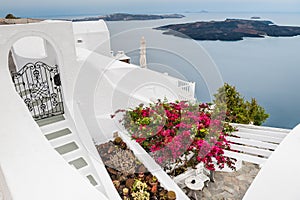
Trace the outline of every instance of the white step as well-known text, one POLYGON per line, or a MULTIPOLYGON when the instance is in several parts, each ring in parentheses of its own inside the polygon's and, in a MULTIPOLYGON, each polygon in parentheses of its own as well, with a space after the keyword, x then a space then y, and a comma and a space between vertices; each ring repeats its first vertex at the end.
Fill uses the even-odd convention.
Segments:
POLYGON ((66 136, 73 133, 71 131, 69 128, 63 128, 63 129, 56 131, 46 134, 45 133, 45 137, 50 141, 51 140, 59 139, 58 138, 66 136))
POLYGON ((257 164, 261 165, 265 163, 267 160, 266 158, 262 158, 257 156, 248 155, 248 154, 241 153, 225 150, 224 151, 224 155, 228 157, 239 159, 243 160, 244 161, 257 164))
POLYGON ((60 153, 62 157, 82 175, 85 179, 96 187, 99 191, 103 191, 103 186, 98 178, 99 177, 96 173, 96 170, 89 157, 89 156, 81 142, 80 139, 76 133, 77 132, 70 127, 74 126, 70 120, 63 118, 63 120, 53 121, 53 123, 47 123, 47 119, 45 120, 47 124, 40 126, 41 130, 51 145, 55 150, 60 149, 60 153), (77 162, 77 169, 71 162, 77 162), (72 144, 73 142, 76 146, 69 145, 70 147, 64 145, 72 144))
POLYGON ((242 138, 243 138, 256 140, 266 142, 276 143, 278 144, 284 139, 275 137, 261 135, 249 133, 247 132, 238 131, 238 132, 231 133, 234 135, 242 138))
POLYGON ((78 170, 83 168, 88 167, 88 163, 87 162, 84 158, 85 157, 80 156, 82 157, 79 157, 75 158, 68 162, 71 166, 73 166, 78 170))
POLYGON ((50 133, 66 128, 70 127, 69 126, 69 121, 67 120, 62 120, 64 121, 59 121, 55 123, 47 125, 40 127, 42 131, 45 135, 50 133))
POLYGON ((278 144, 276 144, 265 142, 255 140, 251 139, 240 138, 228 136, 226 138, 228 141, 240 144, 249 145, 261 148, 270 149, 275 150, 278 146, 278 144))
POLYGON ((80 150, 79 145, 74 141, 69 141, 68 143, 56 146, 54 146, 55 150, 60 154, 64 156, 65 155, 70 154, 72 153, 80 150))
POLYGON ((53 126, 53 125, 66 120, 64 115, 62 114, 60 115, 54 116, 42 119, 36 120, 36 122, 40 127, 41 128, 49 126, 51 126, 49 127, 53 126))
POLYGON ((265 136, 280 138, 282 139, 286 137, 287 135, 287 133, 286 132, 278 131, 262 130, 254 129, 239 127, 238 130, 242 132, 245 132, 258 135, 265 136))
MULTIPOLYGON (((85 157, 84 153, 81 149, 77 149, 77 150, 72 151, 62 155, 63 158, 68 162, 73 161, 73 160, 78 158, 81 157, 82 157, 87 161, 85 157)), ((89 165, 89 162, 88 163, 89 165)))
POLYGON ((64 136, 63 136, 49 141, 54 148, 56 148, 63 145, 67 144, 71 142, 75 142, 77 146, 80 146, 73 135, 74 134, 69 134, 64 136))
POLYGON ((230 144, 232 150, 235 150, 249 154, 258 155, 263 156, 268 158, 273 152, 273 151, 262 149, 257 148, 253 147, 246 146, 233 144, 230 144))

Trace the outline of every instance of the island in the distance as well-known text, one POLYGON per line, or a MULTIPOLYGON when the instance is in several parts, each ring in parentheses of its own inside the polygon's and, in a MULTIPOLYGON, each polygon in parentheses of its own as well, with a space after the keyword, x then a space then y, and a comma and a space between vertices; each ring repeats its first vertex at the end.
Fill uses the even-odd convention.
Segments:
POLYGON ((115 14, 104 15, 106 16, 89 17, 76 19, 72 19, 72 21, 94 21, 102 19, 106 21, 122 21, 139 20, 155 20, 159 19, 176 18, 182 18, 186 16, 179 14, 172 14, 156 15, 140 14, 136 14, 118 13, 113 13, 115 14))
POLYGON ((197 40, 205 40, 236 41, 243 40, 244 37, 262 38, 266 36, 275 37, 289 37, 296 36, 300 35, 300 27, 288 26, 279 26, 270 21, 258 20, 232 19, 227 19, 223 21, 215 21, 203 22, 205 21, 191 23, 179 24, 175 24, 163 26, 154 29, 162 30, 165 31, 164 34, 174 35, 180 37, 191 38, 197 40))

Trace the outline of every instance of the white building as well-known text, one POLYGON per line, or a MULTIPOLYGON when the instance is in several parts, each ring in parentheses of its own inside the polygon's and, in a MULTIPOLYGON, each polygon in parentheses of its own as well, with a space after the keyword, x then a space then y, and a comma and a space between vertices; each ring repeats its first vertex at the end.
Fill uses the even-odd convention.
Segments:
MULTIPOLYGON (((93 22, 81 22, 44 21, 36 23, 0 26, 0 58, 0 71, 1 89, 3 97, 1 101, 0 160, 0 185, 1 195, 6 199, 44 199, 79 199, 120 199, 98 154, 93 142, 102 143, 112 138, 113 131, 120 130, 118 123, 110 119, 110 115, 117 109, 149 102, 154 99, 162 99, 166 97, 170 100, 181 99, 194 99, 194 83, 190 83, 119 61, 111 56, 110 41, 108 29, 103 21, 93 22)), ((187 199, 186 195, 175 184, 149 156, 138 153, 141 160, 146 160, 148 167, 161 181, 165 187, 176 191, 179 199, 187 199)))
MULTIPOLYGON (((137 66, 119 61, 111 56, 109 32, 106 25, 103 21, 91 22, 83 22, 44 21, 36 23, 0 26, 0 87, 1 95, 0 114, 0 199, 29 200, 60 200, 105 199, 116 200, 121 199, 116 191, 93 143, 102 143, 111 139, 114 131, 122 130, 119 123, 110 119, 110 115, 118 109, 131 107, 157 99, 180 100, 194 100, 195 84, 181 80, 137 66)), ((281 148, 275 151, 274 156, 270 158, 270 164, 266 163, 255 183, 259 185, 264 183, 265 188, 269 188, 268 183, 272 180, 267 174, 267 169, 274 170, 279 175, 287 172, 279 163, 279 159, 288 151, 288 145, 295 147, 299 140, 299 128, 285 138, 281 148)), ((134 142, 123 136, 137 156, 167 189, 175 190, 178 200, 189 199, 162 169, 134 142)), ((266 193, 263 198, 254 194, 258 186, 252 185, 245 199, 276 199, 279 188, 274 191, 265 189, 266 193)), ((293 196, 285 199, 299 199, 299 193, 296 187, 300 188, 299 183, 293 180, 289 185, 289 193, 293 196)), ((297 159, 293 159, 293 171, 288 172, 289 177, 300 177, 297 159)), ((297 158, 296 150, 289 153, 293 158, 297 158)))

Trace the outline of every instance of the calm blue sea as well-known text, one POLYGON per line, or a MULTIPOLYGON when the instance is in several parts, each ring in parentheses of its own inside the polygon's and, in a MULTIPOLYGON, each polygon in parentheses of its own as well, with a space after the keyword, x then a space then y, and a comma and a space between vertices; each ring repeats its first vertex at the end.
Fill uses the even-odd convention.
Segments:
POLYGON ((270 20, 277 24, 284 25, 295 25, 300 26, 300 13, 195 13, 197 14, 188 13, 184 19, 167 19, 161 20, 137 21, 107 22, 112 40, 111 46, 114 51, 123 50, 132 58, 132 62, 138 64, 139 62, 139 54, 140 38, 144 35, 147 45, 147 56, 148 68, 163 72, 167 72, 171 75, 188 80, 196 82, 196 94, 199 101, 211 101, 215 89, 224 81, 236 86, 239 92, 243 94, 247 100, 254 96, 270 115, 270 117, 264 125, 276 127, 289 128, 295 127, 300 121, 300 37, 281 38, 247 39, 235 42, 207 41, 196 41, 168 35, 163 35, 161 31, 152 29, 155 27, 175 23, 183 23, 204 20, 223 20, 227 18, 238 18, 249 19, 253 16, 259 16, 261 19, 270 20))

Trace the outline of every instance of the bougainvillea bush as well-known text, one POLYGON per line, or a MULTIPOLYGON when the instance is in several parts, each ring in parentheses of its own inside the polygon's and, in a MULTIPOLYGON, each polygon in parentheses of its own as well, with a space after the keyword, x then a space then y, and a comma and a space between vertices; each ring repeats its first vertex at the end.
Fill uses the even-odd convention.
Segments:
POLYGON ((210 170, 215 170, 215 166, 222 168, 226 165, 234 170, 235 160, 224 156, 224 149, 230 149, 230 145, 225 137, 235 129, 227 123, 223 122, 221 115, 214 115, 210 105, 203 103, 194 103, 182 101, 173 102, 159 101, 150 104, 146 106, 142 104, 132 109, 124 110, 118 110, 112 117, 121 112, 124 114, 121 120, 120 120, 132 139, 139 143, 163 168, 181 163, 181 165, 189 167, 195 167, 198 163, 203 162, 206 168, 210 170))

